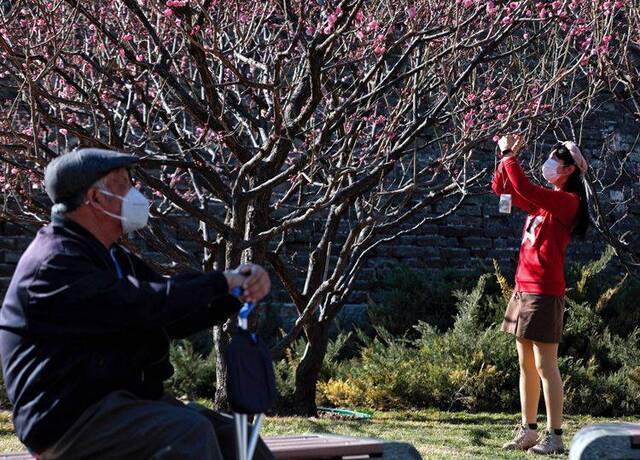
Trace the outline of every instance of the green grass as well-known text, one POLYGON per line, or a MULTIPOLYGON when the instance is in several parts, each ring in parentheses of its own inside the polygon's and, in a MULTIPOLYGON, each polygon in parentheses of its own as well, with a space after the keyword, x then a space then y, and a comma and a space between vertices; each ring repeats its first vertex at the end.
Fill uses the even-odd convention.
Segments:
MULTIPOLYGON (((510 437, 513 428, 518 420, 518 415, 497 413, 484 413, 472 414, 460 412, 445 412, 426 410, 416 411, 388 412, 376 412, 370 421, 342 421, 324 418, 274 417, 267 418, 263 431, 265 435, 299 434, 306 433, 328 433, 377 438, 411 443, 416 447, 424 459, 518 459, 531 458, 522 453, 500 451, 501 444, 510 437)), ((6 412, 0 412, 0 453, 15 452, 24 450, 13 433, 10 414, 6 412)), ((612 421, 612 419, 598 418, 583 416, 569 416, 566 421, 565 428, 567 441, 571 439, 577 430, 588 424, 612 421)), ((638 419, 626 418, 614 421, 638 421, 638 419)), ((551 458, 566 458, 566 456, 557 456, 551 458)))
POLYGON ((13 425, 11 419, 11 413, 7 411, 0 411, 0 453, 18 452, 26 450, 24 448, 15 435, 13 429, 13 425))
MULTIPOLYGON (((409 442, 416 447, 424 459, 523 459, 531 457, 519 452, 504 452, 499 448, 510 437, 520 415, 497 413, 476 413, 428 411, 414 411, 375 413, 371 421, 337 421, 329 419, 303 418, 269 418, 266 423, 264 433, 273 434, 287 434, 311 432, 320 433, 330 433, 378 438, 382 439, 409 442)), ((568 416, 565 425, 565 439, 570 441, 576 431, 588 424, 612 421, 612 419, 598 418, 586 416, 568 416)), ((639 421, 626 417, 615 421, 639 421)), ((552 458, 566 458, 566 456, 557 456, 552 458)))

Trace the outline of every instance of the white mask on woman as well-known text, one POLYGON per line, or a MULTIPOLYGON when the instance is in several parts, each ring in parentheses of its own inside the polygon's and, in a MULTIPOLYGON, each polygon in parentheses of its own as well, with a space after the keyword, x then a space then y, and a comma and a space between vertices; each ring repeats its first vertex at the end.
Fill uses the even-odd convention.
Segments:
POLYGON ((559 173, 558 170, 562 165, 557 161, 549 157, 544 163, 542 167, 542 174, 545 179, 550 183, 555 184, 558 180, 558 179, 567 174, 559 173))
POLYGON ((121 220, 123 232, 126 234, 143 228, 148 224, 150 201, 134 187, 130 187, 129 192, 123 197, 112 193, 103 189, 97 189, 102 193, 122 200, 121 215, 119 216, 102 209, 104 213, 110 216, 121 220))

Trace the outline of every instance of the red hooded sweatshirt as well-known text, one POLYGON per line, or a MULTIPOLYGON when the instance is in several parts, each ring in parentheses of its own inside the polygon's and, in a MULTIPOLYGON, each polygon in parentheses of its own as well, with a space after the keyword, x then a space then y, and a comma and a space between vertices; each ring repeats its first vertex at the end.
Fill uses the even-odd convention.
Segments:
POLYGON ((566 286, 564 276, 564 259, 579 206, 579 197, 572 193, 551 189, 533 184, 529 181, 515 157, 506 157, 500 163, 492 182, 492 189, 497 194, 512 194, 512 204, 528 213, 528 217, 525 223, 516 274, 516 291, 557 296, 564 296, 566 286))

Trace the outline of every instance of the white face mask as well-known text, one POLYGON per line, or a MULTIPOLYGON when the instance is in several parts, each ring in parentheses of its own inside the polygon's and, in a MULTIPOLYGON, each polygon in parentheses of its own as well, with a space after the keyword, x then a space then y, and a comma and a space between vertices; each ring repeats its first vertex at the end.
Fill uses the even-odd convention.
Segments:
POLYGON ((126 234, 143 228, 148 224, 150 201, 134 187, 131 187, 126 195, 122 197, 103 189, 97 189, 102 193, 122 200, 121 215, 119 216, 102 209, 105 214, 118 219, 122 222, 123 233, 126 234))
POLYGON ((562 166, 559 162, 549 157, 544 163, 542 167, 542 173, 544 178, 549 182, 555 184, 558 180, 558 179, 566 174, 558 172, 558 168, 562 166))

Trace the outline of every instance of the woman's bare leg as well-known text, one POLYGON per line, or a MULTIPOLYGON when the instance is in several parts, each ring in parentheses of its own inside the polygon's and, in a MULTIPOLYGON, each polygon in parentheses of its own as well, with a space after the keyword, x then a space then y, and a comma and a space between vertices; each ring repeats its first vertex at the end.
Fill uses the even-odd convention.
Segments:
POLYGON ((563 382, 560 375, 557 358, 558 344, 533 342, 533 350, 536 369, 542 381, 547 417, 547 428, 551 431, 555 429, 561 429, 562 425, 563 411, 563 382))
POLYGON ((540 377, 537 371, 532 341, 527 339, 520 338, 516 338, 517 347, 520 369, 520 377, 519 384, 522 419, 523 425, 533 424, 537 422, 537 416, 540 394, 540 377))

